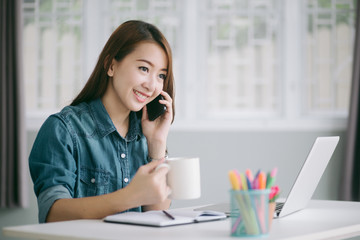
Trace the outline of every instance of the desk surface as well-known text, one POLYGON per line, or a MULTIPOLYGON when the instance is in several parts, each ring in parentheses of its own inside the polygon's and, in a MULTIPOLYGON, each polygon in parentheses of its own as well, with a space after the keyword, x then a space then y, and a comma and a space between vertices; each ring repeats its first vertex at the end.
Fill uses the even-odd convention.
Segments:
MULTIPOLYGON (((29 225, 10 227, 5 227, 2 233, 6 236, 18 237, 32 239, 50 239, 54 240, 73 239, 125 239, 129 240, 134 239, 154 239, 158 240, 163 239, 236 239, 230 236, 230 219, 227 220, 160 228, 109 223, 106 223, 100 220, 78 220, 53 223, 29 225)), ((266 239, 342 239, 360 235, 360 202, 353 202, 312 200, 306 209, 282 218, 273 220, 272 228, 269 235, 266 239)))

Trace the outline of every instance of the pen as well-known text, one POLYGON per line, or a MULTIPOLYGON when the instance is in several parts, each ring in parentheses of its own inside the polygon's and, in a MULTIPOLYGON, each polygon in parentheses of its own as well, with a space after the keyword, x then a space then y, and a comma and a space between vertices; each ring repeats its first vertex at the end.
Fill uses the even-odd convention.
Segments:
POLYGON ((171 215, 171 214, 164 210, 161 211, 169 218, 173 220, 175 220, 175 217, 171 215))

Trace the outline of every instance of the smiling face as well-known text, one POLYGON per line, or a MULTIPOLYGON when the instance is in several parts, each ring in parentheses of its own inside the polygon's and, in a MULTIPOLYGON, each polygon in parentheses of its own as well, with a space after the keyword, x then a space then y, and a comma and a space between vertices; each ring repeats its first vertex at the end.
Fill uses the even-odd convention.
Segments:
POLYGON ((168 62, 167 57, 163 49, 158 44, 151 42, 142 42, 129 54, 120 61, 113 59, 110 67, 107 72, 110 79, 107 89, 104 96, 109 103, 117 109, 128 112, 131 111, 138 111, 160 94, 163 88, 164 81, 166 78, 168 62))

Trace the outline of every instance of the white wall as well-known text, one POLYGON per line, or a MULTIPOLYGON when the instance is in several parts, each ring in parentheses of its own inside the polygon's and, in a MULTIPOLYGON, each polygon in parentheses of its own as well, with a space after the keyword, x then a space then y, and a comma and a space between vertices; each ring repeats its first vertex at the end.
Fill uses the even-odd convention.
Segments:
POLYGON ((202 196, 200 199, 192 201, 173 201, 173 207, 186 205, 212 203, 215 202, 224 202, 228 201, 228 191, 230 188, 227 172, 232 169, 237 169, 243 173, 247 167, 256 172, 260 167, 262 170, 269 171, 274 167, 278 167, 278 172, 277 183, 281 189, 282 195, 286 197, 314 141, 317 136, 324 136, 339 135, 341 139, 337 148, 321 180, 313 198, 324 199, 338 199, 338 192, 340 177, 341 164, 344 153, 344 144, 345 132, 316 132, 274 132, 270 131, 264 132, 243 131, 239 132, 172 132, 169 137, 169 155, 174 156, 199 156, 201 166, 202 196))

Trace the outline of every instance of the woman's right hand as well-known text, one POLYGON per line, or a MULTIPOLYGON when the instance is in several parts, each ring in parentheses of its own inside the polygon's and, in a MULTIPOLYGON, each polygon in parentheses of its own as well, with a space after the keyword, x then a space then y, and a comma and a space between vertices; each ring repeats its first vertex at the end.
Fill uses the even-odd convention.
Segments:
POLYGON ((168 168, 164 167, 160 167, 159 169, 156 169, 157 166, 164 162, 155 160, 140 167, 130 183, 127 188, 133 196, 136 196, 136 200, 139 206, 155 204, 161 203, 167 199, 171 191, 166 182, 166 176, 168 172, 168 168))

